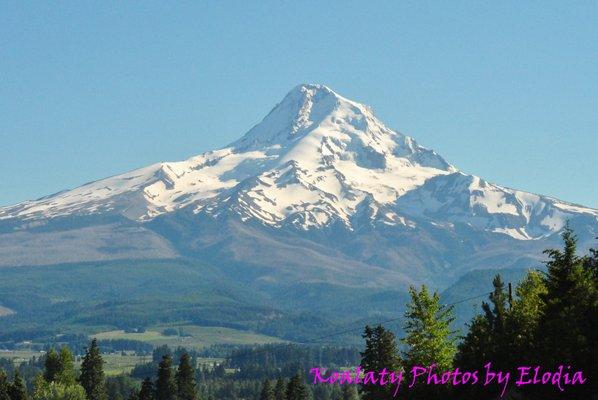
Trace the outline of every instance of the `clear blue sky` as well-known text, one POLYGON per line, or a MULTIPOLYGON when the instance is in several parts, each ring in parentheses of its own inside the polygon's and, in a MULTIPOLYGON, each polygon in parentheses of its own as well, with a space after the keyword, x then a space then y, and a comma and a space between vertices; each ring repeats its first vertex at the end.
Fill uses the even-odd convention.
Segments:
POLYGON ((163 2, 32 2, 0 0, 0 205, 12 204, 159 161, 178 160, 226 145, 259 121, 292 87, 301 82, 324 83, 344 96, 369 104, 388 126, 415 137, 422 145, 435 149, 457 167, 503 185, 549 195, 598 208, 598 1, 432 2, 306 2, 191 2, 174 6, 163 2))

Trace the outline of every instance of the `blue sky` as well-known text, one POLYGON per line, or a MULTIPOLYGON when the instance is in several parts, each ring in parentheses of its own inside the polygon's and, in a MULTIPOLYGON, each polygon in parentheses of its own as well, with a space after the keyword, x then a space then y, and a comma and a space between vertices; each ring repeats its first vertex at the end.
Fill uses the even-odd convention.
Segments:
POLYGON ((371 105, 378 117, 391 127, 416 138, 420 144, 435 149, 456 167, 502 185, 549 195, 598 208, 598 2, 475 2, 344 2, 188 2, 174 6, 165 2, 0 2, 0 206, 34 198, 159 161, 178 160, 228 144, 254 125, 296 84, 306 82, 326 84, 344 96, 371 105))

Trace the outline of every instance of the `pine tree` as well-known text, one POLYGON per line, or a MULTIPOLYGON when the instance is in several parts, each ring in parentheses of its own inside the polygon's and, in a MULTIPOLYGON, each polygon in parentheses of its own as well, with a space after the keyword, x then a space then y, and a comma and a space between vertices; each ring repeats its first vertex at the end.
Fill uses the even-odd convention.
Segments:
POLYGON ((0 400, 10 400, 10 386, 11 386, 6 373, 4 370, 0 370, 0 400))
POLYGON ((355 386, 354 386, 350 384, 346 384, 342 385, 342 400, 358 400, 358 394, 355 386))
MULTIPOLYGON (((562 235, 564 246, 563 250, 553 249, 545 251, 549 258, 545 280, 546 291, 541 297, 544 304, 543 312, 538 323, 538 352, 541 356, 543 365, 547 368, 555 368, 559 365, 572 365, 591 374, 596 372, 596 350, 592 348, 592 343, 596 343, 596 332, 592 332, 591 326, 596 327, 596 318, 598 318, 598 292, 592 270, 587 267, 587 258, 577 256, 577 238, 567 225, 562 235)), ((574 389, 576 396, 581 396, 585 393, 589 394, 597 388, 592 383, 574 389)))
MULTIPOLYGON (((440 302, 440 298, 437 292, 431 294, 426 287, 422 286, 421 290, 417 291, 413 286, 409 290, 411 301, 406 307, 404 329, 406 335, 401 341, 407 346, 403 354, 403 361, 408 372, 415 366, 424 367, 434 367, 436 374, 452 369, 456 348, 454 334, 451 330, 451 324, 454 320, 452 307, 443 306, 440 302)), ((419 382, 410 392, 410 398, 446 398, 449 387, 422 384, 419 382)))
POLYGON ((63 346, 60 351, 59 357, 60 361, 60 368, 58 373, 56 377, 57 382, 61 383, 66 386, 75 385, 76 383, 76 374, 74 366, 74 359, 73 355, 68 347, 63 346))
POLYGON ((153 400, 154 398, 154 390, 152 382, 150 378, 146 377, 143 381, 141 387, 138 398, 138 400, 153 400))
POLYGON ((275 399, 278 400, 287 400, 286 397, 286 386, 285 382, 283 378, 278 378, 275 387, 274 391, 275 399))
POLYGON ((286 393, 286 400, 307 400, 309 397, 308 389, 303 382, 300 375, 296 373, 290 380, 287 386, 286 393))
POLYGON ((13 382, 10 388, 9 394, 11 400, 27 400, 28 397, 25 385, 17 368, 14 374, 13 382))
POLYGON ((274 392, 274 388, 271 381, 269 379, 265 379, 263 383, 262 388, 260 395, 260 400, 276 400, 274 392))
POLYGON ((158 374, 157 379, 155 385, 155 400, 176 400, 176 391, 177 393, 175 382, 172 375, 172 358, 168 355, 164 355, 158 367, 158 374))
POLYGON ((107 393, 105 383, 103 368, 103 364, 104 362, 101 356, 99 348, 97 344, 97 340, 94 338, 86 352, 81 365, 81 369, 80 382, 84 389, 88 400, 107 400, 107 393))
MULTIPOLYGON (((369 325, 365 327, 363 337, 365 340, 365 350, 361 353, 362 359, 360 364, 364 371, 373 371, 378 372, 384 369, 391 372, 400 370, 400 362, 397 349, 395 335, 380 325, 376 327, 372 329, 369 325)), ((377 400, 391 398, 395 388, 390 385, 361 384, 362 400, 377 400)))
POLYGON ((518 285, 515 291, 515 298, 512 309, 507 320, 507 324, 506 333, 508 340, 507 346, 511 349, 510 353, 517 355, 511 360, 510 364, 529 365, 537 361, 536 350, 534 346, 538 339, 538 327, 539 319, 543 309, 543 302, 542 298, 546 293, 546 287, 542 275, 536 271, 529 271, 518 285))
POLYGON ((181 355, 176 377, 178 400, 195 400, 197 396, 197 391, 195 383, 195 371, 191 364, 190 357, 186 352, 181 355))
POLYGON ((404 363, 409 367, 416 366, 429 366, 436 363, 438 370, 445 371, 451 368, 456 350, 455 341, 450 326, 454 319, 452 307, 447 307, 440 304, 440 298, 437 292, 430 294, 424 285, 419 292, 413 286, 409 290, 411 301, 407 306, 404 328, 406 336, 402 341, 408 347, 404 354, 404 363))
POLYGON ((45 368, 44 375, 44 379, 48 382, 52 382, 56 380, 58 375, 61 370, 61 360, 59 355, 54 348, 50 348, 47 352, 45 358, 44 364, 45 368))

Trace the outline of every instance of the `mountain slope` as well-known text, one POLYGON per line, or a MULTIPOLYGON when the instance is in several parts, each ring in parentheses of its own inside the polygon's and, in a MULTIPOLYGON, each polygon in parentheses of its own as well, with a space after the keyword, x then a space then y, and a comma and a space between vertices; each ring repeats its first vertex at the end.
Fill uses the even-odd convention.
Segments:
POLYGON ((230 146, 179 162, 160 163, 32 201, 0 209, 0 265, 20 265, 127 258, 170 258, 179 256, 204 257, 237 274, 240 270, 256 285, 331 281, 348 286, 391 286, 430 281, 443 286, 472 268, 526 266, 536 262, 541 249, 556 242, 555 236, 568 220, 578 233, 584 246, 598 234, 598 211, 546 197, 491 184, 478 177, 462 173, 433 151, 420 146, 410 137, 385 127, 367 106, 351 101, 321 85, 300 85, 293 89, 263 120, 230 146))

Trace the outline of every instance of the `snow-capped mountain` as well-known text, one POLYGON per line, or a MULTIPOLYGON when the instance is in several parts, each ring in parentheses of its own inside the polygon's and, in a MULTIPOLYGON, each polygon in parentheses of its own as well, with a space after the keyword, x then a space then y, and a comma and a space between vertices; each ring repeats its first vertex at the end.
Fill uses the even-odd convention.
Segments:
POLYGON ((292 90, 266 117, 239 140, 221 150, 206 153, 181 162, 161 163, 88 184, 79 188, 0 210, 0 219, 17 217, 27 220, 77 214, 118 213, 135 220, 144 221, 191 204, 198 210, 208 205, 214 207, 214 202, 228 202, 233 195, 243 211, 267 224, 278 224, 296 213, 310 214, 307 224, 324 225, 334 216, 347 222, 359 204, 369 197, 383 204, 391 203, 405 193, 421 185, 431 177, 456 171, 434 152, 417 145, 413 139, 389 129, 376 119, 366 106, 346 99, 322 85, 301 85, 292 90))
MULTIPOLYGON (((389 128, 376 118, 368 106, 346 99, 324 85, 300 85, 295 88, 259 123, 238 140, 222 149, 205 153, 180 162, 164 162, 91 183, 39 199, 0 209, 0 255, 9 254, 10 264, 18 264, 16 234, 33 248, 38 239, 59 224, 62 230, 73 230, 73 221, 88 221, 75 224, 83 248, 89 242, 81 231, 100 225, 106 228, 101 234, 93 233, 95 249, 106 242, 133 241, 131 233, 114 233, 125 224, 163 251, 149 252, 150 256, 165 256, 200 251, 187 243, 189 236, 181 231, 192 229, 209 237, 205 230, 217 221, 233 221, 279 239, 289 235, 313 242, 318 235, 342 237, 354 247, 346 250, 339 242, 328 245, 356 262, 387 269, 404 261, 400 253, 384 256, 401 242, 388 242, 378 249, 370 242, 372 231, 388 240, 398 234, 423 246, 413 255, 413 246, 406 252, 414 263, 449 264, 440 251, 438 260, 426 261, 426 243, 437 250, 438 232, 442 232, 444 247, 448 240, 482 242, 513 240, 517 242, 536 241, 551 238, 569 221, 585 239, 598 234, 598 211, 547 197, 502 187, 461 172, 436 153, 417 144, 414 139, 389 128), (106 221, 120 228, 112 229, 106 221)), ((132 257, 123 248, 105 257, 132 257)), ((56 260, 73 261, 73 256, 58 256, 56 260)), ((93 255, 82 255, 82 259, 97 257, 93 255)), ((144 248, 138 240, 135 248, 144 248)), ((315 241, 322 246, 322 238, 315 241)))

